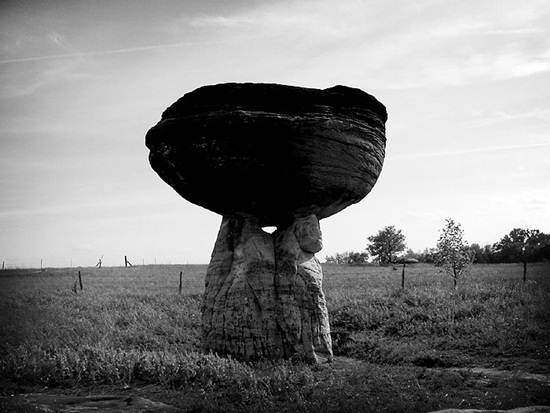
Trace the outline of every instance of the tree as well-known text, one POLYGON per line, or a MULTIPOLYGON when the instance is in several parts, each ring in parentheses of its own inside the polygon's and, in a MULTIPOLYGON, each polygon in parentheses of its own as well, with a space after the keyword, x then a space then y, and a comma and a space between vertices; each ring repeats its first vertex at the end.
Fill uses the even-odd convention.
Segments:
POLYGON ((479 244, 475 243, 474 243, 470 245, 470 250, 473 256, 473 262, 478 263, 485 263, 486 261, 483 252, 483 250, 479 244))
POLYGON ((462 277, 468 270, 473 260, 473 256, 467 244, 463 239, 463 231, 459 223, 455 223, 451 218, 447 218, 445 226, 441 231, 441 234, 436 247, 436 253, 434 257, 434 261, 435 265, 441 267, 453 280, 454 288, 456 289, 458 279, 462 277))
POLYGON ((362 264, 367 262, 368 258, 368 252, 344 252, 342 253, 337 253, 332 256, 325 256, 326 263, 337 264, 362 264))
POLYGON ((493 263, 497 262, 497 257, 493 248, 493 246, 486 244, 483 249, 483 254, 484 258, 486 261, 486 263, 493 263))
POLYGON ((546 261, 550 260, 550 234, 541 233, 539 237, 540 237, 539 242, 540 240, 540 246, 537 250, 535 255, 533 259, 535 261, 541 261, 546 260, 546 261))
POLYGON ((369 257, 367 252, 350 252, 348 259, 348 264, 362 264, 367 263, 369 257))
POLYGON ((342 253, 336 253, 335 255, 326 257, 326 261, 327 263, 336 264, 347 264, 348 262, 350 253, 348 252, 344 252, 342 253))
POLYGON ((491 263, 495 261, 496 257, 491 245, 486 245, 483 247, 476 243, 470 244, 470 250, 473 255, 474 253, 474 263, 491 263))
POLYGON ((401 230, 396 230, 395 226, 387 226, 375 235, 368 237, 369 244, 367 248, 371 255, 377 257, 380 264, 393 263, 397 253, 404 251, 405 247, 405 236, 403 235, 401 230))
POLYGON ((544 251, 549 243, 549 236, 537 230, 516 228, 506 235, 498 242, 494 246, 495 251, 499 254, 501 260, 505 262, 523 262, 523 281, 526 282, 527 263, 541 259, 544 251))
POLYGON ((326 256, 325 259, 325 263, 330 264, 335 264, 337 263, 336 260, 335 256, 326 256))
POLYGON ((435 248, 425 248, 423 252, 420 254, 418 258, 420 262, 427 263, 433 263, 436 250, 435 248))

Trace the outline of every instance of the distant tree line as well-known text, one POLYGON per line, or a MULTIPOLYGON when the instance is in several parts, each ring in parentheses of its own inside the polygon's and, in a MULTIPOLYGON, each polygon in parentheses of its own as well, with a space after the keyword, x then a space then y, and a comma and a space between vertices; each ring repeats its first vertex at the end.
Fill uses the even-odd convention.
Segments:
MULTIPOLYGON (((523 263, 545 261, 550 261, 550 235, 537 230, 515 228, 496 243, 481 246, 475 242, 467 247, 473 263, 523 263)), ((360 252, 351 251, 340 253, 326 257, 326 262, 336 264, 363 264, 369 262, 380 264, 392 264, 405 259, 415 259, 422 263, 436 263, 438 255, 438 247, 427 248, 420 252, 416 252, 411 249, 406 249, 405 238, 401 231, 392 226, 387 226, 375 235, 368 237, 369 243, 364 251, 360 252)))
POLYGON ((492 245, 486 245, 482 247, 478 244, 473 244, 469 247, 477 254, 474 262, 481 263, 501 263, 524 262, 533 262, 550 260, 550 234, 546 234, 536 230, 522 229, 516 228, 506 235, 498 242, 492 245))
POLYGON ((532 262, 550 260, 550 235, 536 230, 516 228, 496 243, 482 247, 478 244, 469 245, 463 238, 463 231, 460 224, 451 219, 447 218, 435 248, 426 249, 419 254, 410 249, 405 252, 405 235, 393 226, 387 226, 374 235, 368 237, 368 244, 364 252, 345 252, 326 257, 326 263, 345 264, 364 264, 368 262, 369 253, 372 257, 371 262, 382 265, 399 263, 403 265, 402 272, 401 288, 405 288, 405 269, 407 264, 413 264, 418 262, 431 263, 438 267, 453 280, 454 289, 458 288, 458 280, 468 273, 472 263, 512 263, 519 262, 523 263, 523 282, 527 280, 527 263, 532 262))
POLYGON ((369 256, 367 252, 356 252, 350 251, 348 252, 338 253, 332 256, 326 256, 326 263, 337 264, 364 264, 368 262, 369 256))

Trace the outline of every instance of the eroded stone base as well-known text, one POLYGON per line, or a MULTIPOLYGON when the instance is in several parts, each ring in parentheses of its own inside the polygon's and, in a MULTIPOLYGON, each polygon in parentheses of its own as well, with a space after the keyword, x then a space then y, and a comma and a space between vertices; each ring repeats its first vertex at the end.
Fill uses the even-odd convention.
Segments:
POLYGON ((321 234, 317 218, 313 215, 296 220, 286 228, 279 228, 272 234, 265 233, 254 218, 224 217, 220 229, 206 277, 202 314, 204 349, 222 354, 230 354, 237 358, 247 360, 262 358, 287 358, 297 355, 311 361, 318 361, 320 357, 332 360, 332 350, 328 314, 322 287, 322 269, 314 254, 322 249, 321 234))

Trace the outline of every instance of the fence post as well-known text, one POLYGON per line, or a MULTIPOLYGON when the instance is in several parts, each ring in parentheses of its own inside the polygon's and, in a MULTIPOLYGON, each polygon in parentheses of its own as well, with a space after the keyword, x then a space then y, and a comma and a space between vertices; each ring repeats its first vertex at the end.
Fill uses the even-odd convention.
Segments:
POLYGON ((78 271, 78 277, 80 289, 82 292, 83 288, 83 285, 81 275, 81 273, 82 272, 78 271))
POLYGON ((179 289, 178 289, 180 296, 182 292, 182 271, 180 271, 179 278, 179 289))
POLYGON ((401 288, 404 289, 405 285, 405 271, 406 263, 403 263, 402 271, 401 288))
POLYGON ((128 261, 126 254, 124 257, 125 267, 129 267, 127 266, 131 267, 133 266, 129 260, 128 261))

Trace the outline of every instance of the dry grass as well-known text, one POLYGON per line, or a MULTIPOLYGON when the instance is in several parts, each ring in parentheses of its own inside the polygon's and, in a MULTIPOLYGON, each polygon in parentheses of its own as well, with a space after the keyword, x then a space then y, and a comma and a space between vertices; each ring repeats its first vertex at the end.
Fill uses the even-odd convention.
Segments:
POLYGON ((336 352, 379 363, 401 364, 406 362, 429 367, 434 365, 443 366, 494 364, 499 357, 525 357, 548 360, 550 337, 550 266, 546 264, 533 264, 530 269, 531 280, 524 284, 521 280, 521 266, 515 264, 481 265, 473 266, 471 274, 460 283, 456 292, 452 287, 452 281, 442 275, 431 265, 418 265, 407 269, 406 290, 398 289, 401 271, 395 271, 390 267, 374 267, 326 268, 331 275, 325 283, 331 317, 331 326, 334 331, 344 333, 342 342, 337 342, 336 352))
MULTIPOLYGON (((407 268, 406 291, 399 290, 401 271, 386 267, 325 266, 325 288, 334 336, 334 353, 365 360, 357 369, 340 371, 285 362, 248 364, 200 353, 200 304, 205 266, 152 266, 128 268, 81 269, 85 290, 76 294, 71 290, 77 270, 62 269, 43 272, 18 270, 0 272, 0 374, 11 383, 69 387, 107 384, 128 385, 156 384, 166 389, 186 389, 197 397, 194 403, 204 410, 283 410, 298 405, 297 410, 353 411, 360 407, 365 411, 417 411, 454 405, 467 394, 479 392, 468 376, 451 377, 449 384, 439 376, 427 374, 424 367, 482 365, 529 369, 534 372, 549 373, 550 313, 550 264, 535 264, 530 267, 526 284, 521 283, 521 265, 475 265, 471 274, 454 292, 451 283, 432 266, 421 264, 407 268), (178 294, 178 272, 184 269, 183 295, 178 294)), ((517 387, 509 406, 532 399, 540 403, 543 399, 533 396, 536 386, 523 393, 517 387)), ((472 396, 463 406, 486 407, 489 399, 477 400, 472 396)), ((504 382, 489 392, 511 394, 504 382)))

